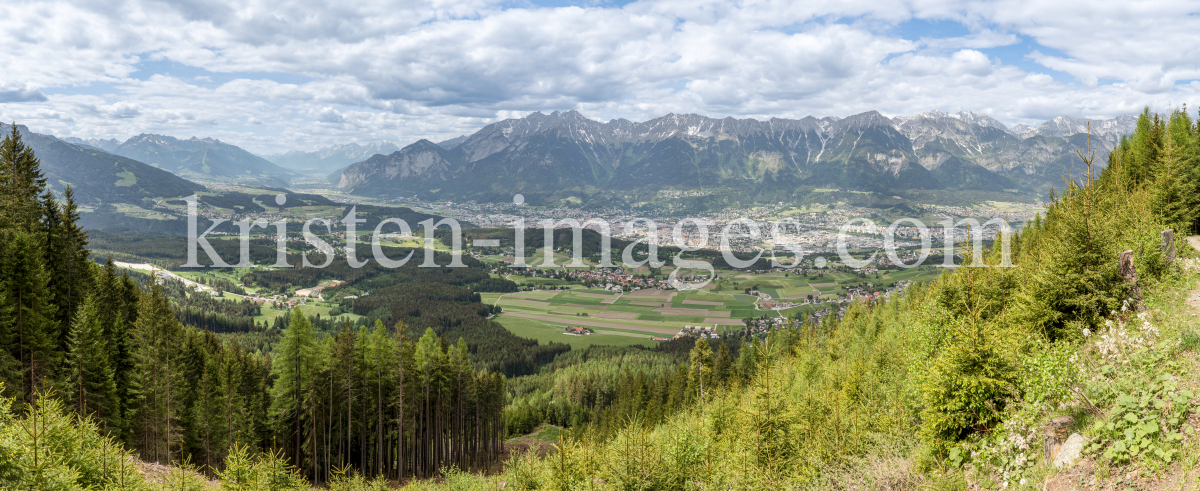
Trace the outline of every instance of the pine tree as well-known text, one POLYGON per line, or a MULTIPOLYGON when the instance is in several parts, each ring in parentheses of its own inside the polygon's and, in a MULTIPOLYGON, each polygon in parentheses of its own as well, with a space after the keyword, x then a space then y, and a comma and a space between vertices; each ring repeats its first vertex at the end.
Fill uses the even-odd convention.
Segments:
POLYGON ((159 462, 170 462, 175 457, 173 453, 179 441, 177 421, 179 408, 179 388, 182 384, 179 366, 179 352, 181 348, 183 329, 175 318, 167 297, 158 283, 154 283, 148 293, 139 298, 137 318, 133 330, 133 357, 136 366, 130 373, 129 388, 138 387, 139 391, 130 395, 137 398, 128 405, 127 418, 136 414, 136 432, 139 436, 137 446, 143 459, 159 462))
POLYGON ((714 361, 714 377, 717 383, 723 385, 729 382, 732 375, 733 365, 732 357, 727 343, 721 343, 714 361))
POLYGON ((53 194, 49 190, 41 194, 40 226, 39 235, 42 243, 40 249, 48 279, 47 283, 51 300, 56 308, 54 319, 56 331, 53 336, 57 351, 63 352, 67 351, 68 338, 74 318, 73 305, 63 305, 75 303, 68 298, 69 282, 63 273, 63 222, 61 212, 53 194))
POLYGON ((203 456, 193 460, 199 465, 202 461, 205 470, 211 474, 219 468, 220 462, 224 460, 228 443, 226 397, 225 379, 222 375, 223 358, 229 353, 223 349, 220 341, 210 332, 204 332, 205 337, 211 337, 211 343, 206 343, 212 351, 203 356, 199 379, 196 387, 197 399, 192 405, 190 418, 194 425, 195 447, 203 456))
MULTIPOLYGON (((12 398, 20 394, 23 378, 21 364, 14 354, 17 336, 15 330, 13 311, 14 310, 8 301, 6 288, 2 276, 0 276, 0 386, 3 390, 0 396, 12 398)), ((4 245, 0 243, 0 258, 4 258, 5 252, 4 245)), ((5 408, 0 408, 1 413, 5 408)))
POLYGON ((417 428, 420 433, 418 440, 421 446, 417 449, 420 459, 416 469, 423 475, 431 475, 437 468, 439 430, 436 417, 438 410, 439 394, 442 388, 441 369, 444 353, 440 345, 440 339, 431 328, 427 328, 417 343, 414 355, 419 384, 422 391, 417 428))
POLYGON ((276 357, 272 366, 272 372, 277 378, 272 389, 272 402, 269 414, 287 428, 290 438, 284 442, 295 442, 293 448, 293 464, 300 467, 301 446, 302 436, 303 400, 302 395, 306 384, 310 383, 318 367, 317 348, 313 327, 299 307, 293 309, 290 322, 279 345, 276 349, 276 357))
POLYGON ((62 396, 79 415, 92 417, 103 428, 110 427, 114 419, 119 418, 115 383, 100 325, 99 307, 94 296, 89 296, 79 310, 72 324, 68 337, 68 349, 63 366, 65 383, 62 396))
POLYGON ((696 342, 694 348, 690 351, 689 388, 691 393, 698 396, 702 396, 713 388, 713 373, 714 367, 713 354, 710 346, 705 338, 701 337, 696 342))
POLYGON ((0 197, 0 208, 11 224, 22 230, 33 231, 34 225, 40 217, 40 204, 38 199, 46 190, 46 179, 40 169, 40 163, 32 149, 24 144, 16 124, 13 122, 10 133, 0 143, 0 183, 5 191, 0 197))
MULTIPOLYGON (((60 322, 69 322, 89 291, 93 288, 94 267, 88 260, 90 253, 86 248, 88 244, 87 233, 79 223, 80 218, 72 187, 67 186, 64 193, 64 202, 57 213, 46 212, 47 222, 52 214, 58 221, 57 231, 53 233, 55 245, 51 248, 55 251, 52 262, 48 260, 47 265, 51 266, 52 282, 55 282, 55 299, 60 322)), ((47 224, 48 235, 51 228, 47 224)), ((51 249, 48 244, 47 251, 51 249)))
POLYGON ((47 277, 38 248, 38 242, 32 233, 17 230, 11 232, 10 244, 0 274, 4 275, 8 303, 13 307, 11 334, 12 338, 8 347, 11 355, 20 362, 23 376, 22 391, 27 403, 34 390, 40 389, 45 378, 51 374, 58 362, 56 325, 54 321, 55 310, 50 301, 52 295, 46 285, 47 277))

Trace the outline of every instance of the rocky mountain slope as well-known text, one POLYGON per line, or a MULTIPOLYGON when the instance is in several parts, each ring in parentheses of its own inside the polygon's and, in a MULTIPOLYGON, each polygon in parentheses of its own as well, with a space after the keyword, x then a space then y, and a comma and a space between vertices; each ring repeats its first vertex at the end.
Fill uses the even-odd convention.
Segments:
MULTIPOLYGON (((585 193, 596 190, 627 191, 673 187, 688 189, 743 189, 829 187, 882 192, 899 189, 1006 190, 1041 191, 1060 183, 1061 176, 1078 174, 1074 149, 1086 142, 1086 135, 1071 132, 1079 128, 1081 120, 1061 117, 1022 134, 985 115, 966 112, 951 114, 934 111, 908 117, 888 118, 874 111, 843 118, 770 119, 765 121, 672 114, 641 123, 620 119, 600 123, 571 111, 532 115, 494 123, 465 138, 439 144, 423 140, 387 155, 380 154, 346 168, 336 180, 339 188, 358 194, 489 199, 516 193, 550 193, 572 190, 585 193)), ((1104 153, 1133 127, 1129 117, 1092 123, 1093 143, 1104 153)))
POLYGON ((75 137, 63 137, 62 140, 79 146, 100 150, 111 153, 118 147, 120 146, 121 142, 115 139, 83 139, 75 137))

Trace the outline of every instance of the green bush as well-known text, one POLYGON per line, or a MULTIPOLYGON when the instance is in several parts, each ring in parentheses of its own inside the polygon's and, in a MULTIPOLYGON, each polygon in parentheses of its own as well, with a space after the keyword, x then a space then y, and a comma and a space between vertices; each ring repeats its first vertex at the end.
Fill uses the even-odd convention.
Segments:
POLYGON ((102 434, 96 424, 86 417, 78 417, 68 412, 62 403, 52 395, 38 393, 32 404, 25 406, 20 416, 12 412, 13 400, 0 397, 0 487, 7 489, 86 489, 141 490, 146 486, 129 453, 118 444, 102 434))
POLYGON ((250 491, 262 489, 285 490, 307 490, 307 483, 286 460, 283 456, 277 453, 267 453, 256 456, 251 455, 247 445, 236 445, 225 459, 225 470, 217 472, 223 490, 236 491, 250 491))
POLYGON ((985 327, 962 328, 962 335, 951 342, 934 364, 923 389, 925 408, 922 412, 922 429, 927 441, 940 450, 944 443, 961 440, 974 431, 987 430, 1001 421, 1006 404, 1017 395, 1014 364, 997 346, 996 339, 985 327))

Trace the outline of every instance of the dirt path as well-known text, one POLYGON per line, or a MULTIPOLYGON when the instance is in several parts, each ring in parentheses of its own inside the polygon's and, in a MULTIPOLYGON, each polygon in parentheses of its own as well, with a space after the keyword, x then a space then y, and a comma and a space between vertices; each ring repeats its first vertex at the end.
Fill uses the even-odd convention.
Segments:
MULTIPOLYGON (((1200 284, 1198 284, 1196 289, 1192 290, 1188 293, 1186 301, 1189 307, 1191 308, 1193 316, 1200 316, 1200 284)), ((1186 239, 1193 249, 1200 251, 1200 236, 1191 236, 1186 239)))
POLYGON ((153 275, 164 276, 181 282, 186 286, 193 289, 208 291, 213 290, 213 288, 188 279, 162 268, 150 264, 138 263, 127 263, 114 261, 115 267, 145 271, 153 275))

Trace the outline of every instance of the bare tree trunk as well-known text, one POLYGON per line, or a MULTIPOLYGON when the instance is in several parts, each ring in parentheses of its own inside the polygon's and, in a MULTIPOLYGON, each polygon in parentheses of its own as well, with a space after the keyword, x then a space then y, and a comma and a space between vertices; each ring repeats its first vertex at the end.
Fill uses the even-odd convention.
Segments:
POLYGON ((404 450, 404 354, 404 342, 401 340, 400 351, 401 355, 400 360, 400 378, 397 379, 400 381, 400 386, 397 390, 400 395, 400 406, 396 406, 396 429, 397 433, 396 438, 400 444, 397 448, 397 452, 396 461, 398 464, 397 474, 403 484, 404 477, 404 450))
POLYGON ((346 425, 345 438, 346 438, 343 462, 343 465, 348 465, 350 457, 349 453, 351 448, 352 422, 352 401, 351 378, 349 364, 348 364, 346 376, 347 390, 347 406, 346 425))
POLYGON ((383 456, 382 452, 384 448, 383 439, 383 413, 382 370, 382 345, 377 350, 377 423, 376 470, 376 474, 382 474, 383 466, 383 456))
POLYGON ((296 367, 296 386, 294 398, 294 429, 295 435, 294 466, 301 467, 301 429, 300 425, 301 395, 300 397, 302 377, 301 362, 298 352, 297 354, 296 367))
POLYGON ((171 370, 170 333, 167 333, 166 337, 166 398, 165 425, 166 449, 165 447, 166 457, 166 462, 170 463, 171 439, 171 425, 170 421, 171 415, 171 370))

